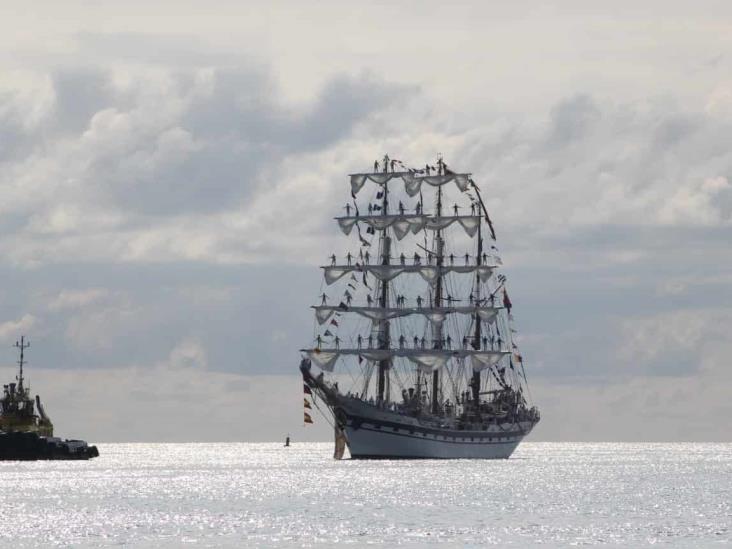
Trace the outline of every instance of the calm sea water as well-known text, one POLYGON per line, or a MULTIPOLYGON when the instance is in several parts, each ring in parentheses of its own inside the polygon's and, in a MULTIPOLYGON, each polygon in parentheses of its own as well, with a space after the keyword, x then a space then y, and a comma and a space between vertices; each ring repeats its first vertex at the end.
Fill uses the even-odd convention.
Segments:
POLYGON ((509 461, 332 461, 330 444, 296 444, 288 450, 277 444, 100 444, 101 457, 89 462, 0 463, 0 546, 26 547, 47 546, 233 547, 396 546, 420 547, 440 543, 455 546, 511 545, 522 546, 612 545, 622 547, 656 544, 677 547, 721 546, 732 543, 732 444, 584 444, 524 443, 509 461))

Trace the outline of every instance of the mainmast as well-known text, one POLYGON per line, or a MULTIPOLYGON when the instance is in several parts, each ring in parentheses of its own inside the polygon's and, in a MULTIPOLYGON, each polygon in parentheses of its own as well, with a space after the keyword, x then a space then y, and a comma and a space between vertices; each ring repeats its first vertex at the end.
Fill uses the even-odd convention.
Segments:
MULTIPOLYGON (((391 359, 379 360, 378 371, 378 382, 377 387, 378 397, 378 401, 382 402, 389 397, 388 390, 388 372, 391 365, 391 359)), ((390 265, 391 240, 388 234, 388 230, 386 228, 381 234, 380 252, 382 265, 390 265)), ((387 349, 390 347, 390 323, 388 319, 379 320, 379 349, 387 349)), ((388 281, 384 280, 380 282, 380 291, 379 302, 381 308, 388 308, 388 281)), ((388 215, 388 181, 383 184, 382 211, 382 215, 388 215)), ((389 161, 388 155, 385 155, 383 161, 383 170, 385 174, 388 171, 389 161)))
MULTIPOLYGON (((444 249, 444 243, 441 230, 436 230, 436 261, 438 269, 438 275, 436 284, 434 305, 437 309, 442 306, 442 299, 443 287, 442 272, 444 249)), ((440 369, 433 371, 432 384, 432 413, 437 414, 439 410, 440 369)), ((441 322, 433 326, 433 337, 436 349, 443 349, 443 327, 441 322)), ((438 186, 436 214, 439 219, 442 214, 442 186, 438 186)), ((438 170, 441 175, 443 165, 442 158, 438 158, 438 170)))
POLYGON ((18 385, 18 391, 21 392, 23 391, 23 383, 24 379, 23 375, 24 357, 24 350, 30 347, 30 342, 26 343, 22 335, 20 342, 16 342, 14 346, 20 350, 20 358, 18 362, 19 366, 18 385))
MULTIPOLYGON (((481 380, 480 371, 473 371, 471 383, 472 392, 476 413, 479 409, 480 386, 481 380)), ((476 309, 475 320, 475 328, 472 345, 473 349, 477 350, 480 349, 482 333, 481 332, 481 319, 476 309)), ((476 262, 479 267, 482 263, 482 245, 483 247, 480 216, 479 218, 478 231, 477 235, 478 239, 476 262)), ((481 285, 479 276, 476 272, 476 279, 475 302, 477 308, 479 308, 481 299, 480 292, 481 285)))

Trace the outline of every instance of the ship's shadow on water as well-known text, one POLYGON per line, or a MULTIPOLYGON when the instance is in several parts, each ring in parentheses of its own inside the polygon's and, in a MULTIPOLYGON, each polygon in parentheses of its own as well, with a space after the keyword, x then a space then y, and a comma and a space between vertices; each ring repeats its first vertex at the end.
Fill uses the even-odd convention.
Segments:
POLYGON ((732 465, 732 444, 587 444, 523 443, 508 460, 333 460, 333 443, 294 443, 287 449, 281 444, 100 444, 100 458, 86 462, 0 462, 0 546, 26 547, 55 546, 90 547, 124 545, 139 547, 178 547, 183 544, 232 547, 252 546, 281 547, 360 545, 420 547, 437 543, 458 546, 512 545, 562 547, 575 544, 632 547, 656 543, 682 547, 729 543, 730 490, 728 481, 732 465))

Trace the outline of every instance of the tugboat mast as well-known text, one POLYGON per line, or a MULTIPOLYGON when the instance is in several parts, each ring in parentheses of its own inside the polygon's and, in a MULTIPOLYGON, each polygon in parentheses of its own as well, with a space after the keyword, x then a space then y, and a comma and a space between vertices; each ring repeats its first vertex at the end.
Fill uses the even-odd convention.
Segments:
POLYGON ((30 347, 30 342, 26 343, 22 335, 20 342, 16 342, 14 346, 20 350, 20 358, 18 362, 19 366, 18 384, 18 388, 19 392, 23 392, 23 383, 24 379, 23 375, 24 357, 24 350, 30 347))

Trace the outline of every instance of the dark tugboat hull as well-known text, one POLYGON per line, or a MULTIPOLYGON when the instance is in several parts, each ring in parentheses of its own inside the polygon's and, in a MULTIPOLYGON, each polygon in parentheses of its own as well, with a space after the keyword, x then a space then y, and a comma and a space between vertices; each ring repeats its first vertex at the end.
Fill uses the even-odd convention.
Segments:
POLYGON ((44 437, 32 432, 12 432, 8 433, 0 433, 0 461, 64 460, 87 460, 94 457, 98 457, 99 453, 96 446, 89 446, 86 442, 77 440, 64 440, 54 437, 44 437))

